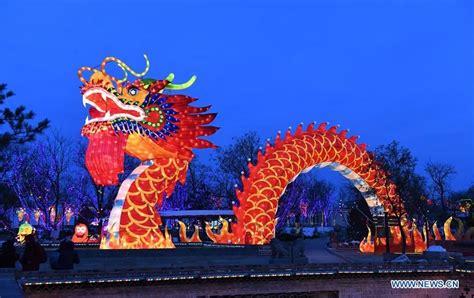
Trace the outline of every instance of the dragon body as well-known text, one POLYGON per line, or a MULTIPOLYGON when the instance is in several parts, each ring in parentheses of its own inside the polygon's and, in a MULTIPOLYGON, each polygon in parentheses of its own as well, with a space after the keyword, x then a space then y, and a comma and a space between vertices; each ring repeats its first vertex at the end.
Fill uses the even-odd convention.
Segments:
MULTIPOLYGON (((82 135, 90 139, 86 154, 86 165, 96 185, 113 185, 118 183, 118 175, 123 172, 124 154, 131 155, 142 162, 121 185, 108 221, 108 236, 101 241, 101 248, 174 248, 168 232, 160 229, 161 221, 157 209, 165 198, 172 194, 177 182, 184 183, 188 166, 194 156, 192 152, 193 148, 215 148, 213 143, 200 138, 214 134, 218 128, 209 125, 217 114, 207 112, 210 107, 194 107, 189 105, 196 99, 183 95, 170 95, 162 92, 167 89, 178 90, 188 88, 194 81, 195 77, 186 83, 179 85, 171 84, 174 76, 170 75, 164 80, 144 79, 150 63, 145 55, 147 64, 144 72, 136 73, 120 60, 113 57, 105 57, 99 69, 84 67, 77 72, 83 84, 82 89, 83 103, 91 105, 86 123, 82 130, 82 135), (104 67, 111 62, 116 63, 124 72, 125 78, 119 79, 107 73, 104 67), (83 77, 84 70, 94 72, 88 80, 83 77), (133 82, 126 81, 129 73, 139 78, 133 82)), ((268 243, 274 236, 278 201, 288 185, 301 173, 316 167, 329 166, 351 180, 364 195, 373 213, 379 214, 386 210, 390 211, 394 204, 401 204, 393 184, 387 182, 385 174, 373 161, 373 156, 365 150, 365 145, 356 144, 357 137, 347 137, 347 130, 338 131, 336 126, 328 128, 325 122, 316 127, 311 123, 305 131, 300 124, 293 135, 289 129, 283 139, 279 133, 273 145, 268 142, 265 149, 258 152, 257 165, 249 164, 250 175, 243 178, 243 191, 237 190, 238 203, 233 208, 237 221, 230 224, 224 221, 220 234, 214 234, 209 227, 205 230, 214 243, 261 244, 268 243)), ((180 237, 187 241, 200 241, 198 233, 190 239, 185 234, 180 237)))
POLYGON ((376 215, 382 214, 385 210, 390 212, 393 207, 401 204, 394 184, 388 181, 385 174, 374 161, 374 156, 366 150, 366 144, 356 144, 357 137, 347 137, 348 130, 337 131, 338 125, 328 128, 325 122, 316 127, 311 123, 305 131, 300 123, 293 135, 289 128, 283 140, 279 132, 276 136, 274 146, 268 141, 264 153, 259 150, 256 164, 248 163, 250 173, 248 177, 242 176, 243 191, 236 190, 239 203, 233 207, 237 221, 231 224, 232 232, 226 231, 227 223, 221 235, 213 235, 207 230, 209 237, 217 242, 223 242, 245 244, 267 244, 275 236, 276 216, 279 198, 283 195, 288 184, 295 180, 301 173, 307 172, 316 167, 328 167, 339 172, 353 183, 364 196, 372 213, 376 215))

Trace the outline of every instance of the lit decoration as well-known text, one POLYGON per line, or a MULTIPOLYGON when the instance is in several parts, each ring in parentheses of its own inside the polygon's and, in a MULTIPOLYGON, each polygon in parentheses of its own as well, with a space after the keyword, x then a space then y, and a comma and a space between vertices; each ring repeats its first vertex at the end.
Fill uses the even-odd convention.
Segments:
POLYGON ((33 214, 34 214, 35 223, 38 224, 39 224, 40 216, 41 218, 42 213, 40 209, 35 209, 33 214))
POLYGON ((90 140, 86 153, 86 166, 96 185, 114 185, 118 183, 118 175, 123 172, 124 153, 143 161, 121 185, 109 218, 106 236, 101 239, 101 248, 174 248, 171 237, 167 231, 163 234, 159 227, 161 221, 156 207, 161 205, 163 199, 173 193, 177 181, 184 183, 189 162, 193 159, 192 148, 215 148, 212 143, 199 137, 212 135, 219 128, 207 125, 217 116, 213 113, 205 113, 210 107, 193 107, 188 105, 196 100, 190 96, 163 94, 164 90, 181 90, 190 87, 196 79, 194 75, 188 82, 179 85, 171 83, 175 75, 171 74, 164 80, 146 79, 142 77, 149 71, 149 61, 145 54, 146 68, 142 73, 137 73, 119 59, 112 57, 107 57, 103 60, 99 69, 84 67, 77 71, 82 84, 83 104, 91 107, 81 134, 90 140), (105 67, 110 62, 116 63, 124 72, 124 79, 119 79, 107 73, 105 67), (88 81, 83 76, 84 71, 94 72, 88 81), (129 74, 139 78, 133 82, 126 82, 129 74))
POLYGON ((414 220, 412 223, 413 225, 412 230, 414 242, 414 252, 417 253, 421 253, 427 249, 427 244, 423 237, 421 233, 418 229, 416 224, 414 220))
POLYGON ((216 243, 220 243, 229 244, 234 243, 233 241, 234 235, 231 233, 229 233, 229 222, 223 218, 219 218, 220 223, 221 222, 222 226, 219 234, 215 234, 212 230, 210 225, 206 221, 206 228, 205 230, 207 235, 212 241, 216 243))
POLYGON ((186 243, 201 242, 201 240, 199 234, 199 227, 196 225, 194 225, 194 231, 191 237, 192 238, 188 238, 186 234, 186 226, 184 222, 178 221, 180 227, 179 231, 180 241, 186 243))
POLYGON ((69 226, 72 217, 74 213, 73 212, 71 208, 69 206, 67 209, 66 207, 65 217, 67 226, 68 224, 69 226))
POLYGON ((471 199, 462 199, 464 200, 460 200, 459 205, 459 211, 464 213, 465 211, 466 213, 468 212, 472 209, 473 203, 471 199))
POLYGON ((363 195, 373 215, 383 215, 384 209, 391 214, 394 206, 398 209, 403 209, 402 205, 394 184, 387 181, 385 173, 374 161, 374 156, 366 151, 366 145, 356 143, 357 137, 347 137, 348 130, 337 131, 338 126, 327 128, 327 123, 322 123, 316 128, 312 122, 305 131, 301 123, 293 134, 290 127, 283 138, 277 133, 274 146, 267 142, 264 154, 259 150, 256 164, 249 163, 249 177, 242 176, 243 186, 243 191, 236 189, 239 204, 235 204, 233 208, 237 221, 232 223, 232 232, 229 237, 232 243, 241 244, 268 244, 275 234, 276 213, 279 199, 289 183, 293 181, 301 174, 309 171, 314 168, 328 167, 340 173, 354 184, 363 195))
POLYGON ((25 209, 21 207, 17 210, 16 215, 17 213, 18 222, 22 222, 24 218, 25 213, 25 209))
POLYGON ((451 241, 460 240, 462 237, 462 233, 464 229, 463 224, 461 220, 457 218, 454 218, 458 224, 458 228, 456 234, 457 235, 453 235, 451 229, 451 223, 453 219, 453 217, 451 217, 447 219, 444 224, 444 231, 445 239, 451 241))
MULTIPOLYGON (((474 227, 469 228, 464 234, 464 226, 461 220, 457 218, 449 217, 444 224, 444 232, 445 238, 443 239, 435 221, 432 228, 435 239, 433 239, 429 231, 427 236, 426 229, 422 229, 423 233, 419 230, 414 219, 411 223, 411 229, 408 228, 409 222, 405 221, 402 221, 406 238, 406 251, 409 252, 421 253, 427 249, 428 237, 430 242, 433 240, 438 241, 448 241, 471 240, 474 235, 474 227), (451 229, 451 223, 453 219, 458 223, 458 228, 453 236, 451 229)), ((366 253, 381 253, 385 252, 385 246, 386 240, 382 237, 377 237, 374 242, 380 246, 373 249, 368 239, 372 236, 369 228, 368 236, 360 243, 360 251, 366 253)), ((390 227, 391 234, 389 243, 391 252, 402 252, 402 239, 400 229, 397 227, 390 227)))
POLYGON ((301 214, 305 217, 307 217, 308 213, 308 202, 306 200, 302 200, 299 206, 301 214))
POLYGON ((366 253, 374 253, 375 249, 374 243, 371 239, 371 231, 370 227, 367 226, 368 230, 368 234, 360 243, 359 248, 361 252, 366 253))
POLYGON ((16 239, 21 243, 24 243, 25 239, 26 236, 34 233, 34 229, 32 225, 30 225, 27 221, 19 226, 18 234, 16 239))
MULTIPOLYGON (((135 72, 121 60, 107 56, 102 62, 99 69, 84 67, 77 71, 82 85, 83 105, 91 105, 82 134, 90 140, 86 153, 86 166, 97 186, 118 184, 118 174, 123 173, 124 153, 142 160, 142 164, 122 183, 109 219, 106 236, 101 240, 101 248, 174 248, 167 231, 163 234, 159 228, 161 221, 155 206, 161 206, 163 198, 171 195, 178 181, 184 183, 188 166, 193 157, 192 148, 215 148, 213 144, 198 137, 213 135, 217 127, 205 126, 213 121, 217 114, 204 114, 210 107, 192 107, 188 105, 196 99, 183 95, 167 95, 162 92, 167 89, 178 90, 188 88, 195 80, 194 76, 186 83, 179 85, 171 84, 175 75, 171 74, 164 80, 142 79, 149 69, 149 61, 145 54, 146 68, 142 73, 135 72), (124 71, 124 78, 119 79, 107 73, 105 67, 111 61, 124 71), (84 79, 83 71, 89 71, 93 73, 89 80, 84 79), (126 81, 129 74, 139 78, 133 82, 126 81)), ((293 135, 289 128, 283 139, 278 133, 274 145, 267 143, 264 154, 259 151, 256 166, 249 163, 250 177, 242 177, 243 191, 237 190, 238 203, 233 208, 237 220, 231 223, 231 233, 227 221, 221 219, 222 227, 219 234, 214 234, 208 224, 205 232, 214 242, 240 244, 266 244, 275 236, 276 214, 279 199, 288 185, 300 174, 315 168, 329 167, 350 180, 364 196, 373 214, 380 215, 387 210, 391 215, 393 208, 404 209, 393 183, 389 183, 384 172, 374 161, 374 156, 366 151, 366 145, 356 143, 357 137, 347 137, 348 130, 338 131, 338 126, 327 128, 327 122, 315 127, 313 122, 305 131, 300 123, 293 135)))
POLYGON ((50 220, 52 224, 54 224, 56 217, 56 210, 55 206, 52 206, 50 209, 50 220))
POLYGON ((74 233, 74 234, 72 238, 72 242, 77 243, 85 243, 89 242, 88 235, 88 227, 84 224, 78 224, 75 226, 74 233))

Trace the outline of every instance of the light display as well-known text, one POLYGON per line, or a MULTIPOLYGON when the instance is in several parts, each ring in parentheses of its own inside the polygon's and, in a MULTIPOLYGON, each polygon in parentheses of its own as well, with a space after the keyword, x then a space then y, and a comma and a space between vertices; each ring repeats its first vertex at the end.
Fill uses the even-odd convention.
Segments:
POLYGON ((57 207, 54 206, 50 207, 50 218, 51 224, 54 224, 56 217, 56 208, 57 207))
POLYGON ((178 221, 180 227, 179 231, 180 241, 184 243, 190 243, 197 242, 201 242, 201 240, 199 234, 199 227, 196 225, 194 225, 194 231, 191 237, 192 238, 188 238, 186 234, 186 229, 187 231, 186 225, 184 222, 178 221))
POLYGON ((35 209, 34 211, 34 215, 35 223, 38 224, 39 224, 40 216, 41 218, 42 213, 40 209, 35 209))
POLYGON ((18 220, 19 223, 20 221, 20 224, 23 220, 25 213, 25 212, 24 208, 19 208, 16 212, 18 220))
MULTIPOLYGON (((469 228, 468 230, 464 232, 464 226, 461 220, 450 216, 445 222, 443 226, 444 240, 437 226, 436 221, 432 226, 432 232, 434 235, 434 239, 429 229, 423 229, 423 234, 418 228, 415 220, 409 222, 405 220, 402 223, 406 237, 406 251, 411 252, 420 253, 426 250, 428 246, 428 241, 450 241, 471 240, 474 235, 474 227, 469 228), (455 234, 453 235, 451 228, 451 223, 453 219, 459 224, 455 234)), ((372 240, 372 234, 370 229, 368 226, 368 235, 361 242, 359 246, 360 251, 364 253, 381 253, 385 252, 386 239, 383 237, 378 237, 372 240)), ((400 230, 398 226, 394 227, 390 227, 390 239, 389 244, 391 252, 402 252, 402 238, 400 230)))
POLYGON ((237 190, 238 204, 233 207, 237 222, 231 223, 232 233, 223 232, 230 235, 226 237, 231 243, 246 244, 268 244, 275 234, 276 216, 279 199, 289 183, 293 181, 301 174, 316 168, 328 167, 340 173, 352 182, 364 196, 372 213, 376 215, 382 215, 384 211, 391 212, 392 208, 403 208, 393 183, 388 182, 384 171, 375 163, 373 155, 366 151, 366 145, 356 143, 357 137, 347 137, 348 130, 337 131, 338 126, 327 128, 327 123, 323 123, 316 127, 313 122, 304 131, 301 123, 293 134, 289 128, 283 140, 279 132, 276 137, 274 146, 268 141, 264 153, 259 151, 256 165, 249 163, 249 177, 242 177, 243 185, 243 191, 237 190))
MULTIPOLYGON (((108 234, 101 242, 101 248, 174 248, 169 233, 160 231, 161 220, 156 210, 164 198, 170 196, 178 181, 184 183, 188 166, 193 157, 192 148, 214 148, 213 143, 199 138, 216 133, 217 127, 206 125, 214 120, 216 114, 204 114, 210 107, 193 107, 188 105, 196 100, 189 96, 163 94, 165 89, 178 90, 188 88, 195 80, 194 76, 186 84, 176 85, 171 83, 175 75, 171 74, 164 80, 142 79, 149 69, 149 61, 145 54, 146 65, 145 72, 137 73, 118 58, 106 57, 98 70, 85 66, 78 71, 82 86, 83 103, 91 105, 82 134, 90 140, 86 154, 86 165, 97 186, 118 184, 118 174, 123 172, 124 153, 143 161, 122 184, 115 200, 108 224, 108 234), (119 79, 107 73, 105 67, 110 61, 115 63, 124 71, 124 78, 119 79), (94 72, 88 81, 83 76, 83 71, 94 72), (133 82, 126 82, 129 74, 139 78, 133 82)), ((233 208, 237 220, 230 224, 221 218, 223 227, 217 235, 208 225, 205 232, 215 243, 262 244, 269 243, 274 236, 278 201, 288 185, 300 174, 318 167, 329 167, 351 180, 364 196, 372 212, 379 215, 384 211, 392 212, 392 208, 403 208, 393 184, 387 182, 386 175, 376 164, 372 155, 366 151, 366 145, 356 143, 357 137, 347 137, 348 130, 338 131, 338 126, 327 128, 327 122, 315 127, 314 122, 304 130, 300 124, 293 135, 290 128, 283 139, 278 133, 274 145, 267 143, 264 153, 259 151, 256 165, 249 164, 250 176, 242 177, 243 191, 237 190, 238 203, 233 208)), ((183 240, 190 241, 185 234, 180 234, 183 240)), ((198 237, 192 237, 192 241, 199 241, 198 237)))
POLYGON ((67 226, 68 225, 69 225, 71 221, 72 217, 74 213, 71 208, 67 207, 69 208, 66 208, 65 217, 67 226))
POLYGON ((88 227, 84 224, 78 224, 75 226, 74 233, 74 234, 72 238, 72 242, 77 243, 85 243, 89 242, 88 233, 88 227))
POLYGON ((179 90, 187 88, 195 81, 194 75, 188 82, 179 85, 171 83, 175 75, 171 74, 164 80, 147 79, 141 78, 149 70, 149 61, 145 54, 146 66, 145 72, 137 73, 120 60, 113 57, 108 57, 104 59, 99 70, 88 67, 79 68, 78 74, 83 85, 81 90, 83 97, 83 103, 91 105, 82 134, 90 140, 86 153, 86 165, 96 185, 112 185, 118 183, 118 174, 123 173, 124 153, 143 161, 122 184, 114 203, 107 227, 108 235, 101 240, 101 248, 170 248, 174 246, 167 231, 162 232, 159 227, 161 223, 156 207, 161 205, 163 199, 172 194, 177 182, 184 183, 188 166, 193 157, 192 148, 214 148, 213 143, 199 138, 214 133, 219 128, 207 125, 215 119, 216 113, 206 113, 211 107, 195 107, 188 105, 197 99, 188 96, 163 94, 164 89, 179 90), (106 65, 111 62, 115 63, 124 71, 125 77, 120 80, 106 72, 106 65), (133 82, 126 82, 129 73, 139 78, 133 82), (83 76, 84 71, 94 72, 88 81, 83 76))
POLYGON ((19 226, 19 228, 16 239, 21 243, 24 243, 25 239, 26 236, 32 234, 33 234, 34 230, 33 226, 31 226, 27 221, 19 226))

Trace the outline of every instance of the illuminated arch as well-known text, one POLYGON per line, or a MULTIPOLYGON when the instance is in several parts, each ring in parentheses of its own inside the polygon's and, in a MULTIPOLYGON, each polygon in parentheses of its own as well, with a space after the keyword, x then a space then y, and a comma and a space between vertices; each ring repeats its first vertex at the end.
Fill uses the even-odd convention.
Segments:
POLYGON ((337 126, 326 129, 326 123, 322 123, 315 129, 314 124, 309 125, 305 132, 300 124, 293 136, 289 128, 283 141, 278 133, 273 147, 268 141, 265 150, 265 154, 259 151, 256 165, 249 163, 249 177, 242 177, 243 191, 237 190, 237 197, 240 203, 233 207, 237 222, 232 224, 232 232, 231 243, 263 244, 267 243, 274 237, 278 202, 288 184, 295 180, 297 176, 316 167, 328 167, 339 172, 356 186, 365 198, 373 215, 381 215, 385 210, 390 213, 394 205, 402 205, 396 192, 395 185, 388 181, 385 173, 376 163, 372 154, 366 151, 366 145, 356 143, 357 137, 346 137, 348 130, 337 131, 337 126))

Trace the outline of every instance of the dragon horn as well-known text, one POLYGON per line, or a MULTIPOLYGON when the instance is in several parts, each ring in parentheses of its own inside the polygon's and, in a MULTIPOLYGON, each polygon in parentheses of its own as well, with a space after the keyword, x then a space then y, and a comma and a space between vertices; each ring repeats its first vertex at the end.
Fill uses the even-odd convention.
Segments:
POLYGON ((172 82, 173 81, 175 76, 174 73, 171 73, 164 79, 170 82, 172 82))
MULTIPOLYGON (((166 86, 165 89, 174 90, 181 90, 189 88, 196 80, 197 77, 194 74, 188 81, 182 84, 173 84, 171 83, 166 86)), ((174 76, 173 77, 174 79, 174 76)))
POLYGON ((131 69, 129 66, 119 59, 111 56, 107 57, 102 61, 101 66, 101 71, 106 74, 105 69, 106 64, 110 62, 111 61, 115 62, 123 69, 130 73, 136 77, 143 77, 149 70, 150 65, 149 60, 146 54, 144 54, 145 61, 146 63, 146 67, 144 71, 140 73, 138 73, 131 69))

